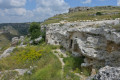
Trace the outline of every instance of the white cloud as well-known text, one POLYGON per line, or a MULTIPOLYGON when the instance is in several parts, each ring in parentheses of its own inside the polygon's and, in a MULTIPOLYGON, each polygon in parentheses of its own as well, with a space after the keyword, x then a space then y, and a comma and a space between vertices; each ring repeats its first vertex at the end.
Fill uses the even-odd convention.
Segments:
POLYGON ((87 0, 81 3, 85 4, 88 4, 92 2, 92 0, 87 0))
POLYGON ((22 16, 26 15, 26 9, 22 8, 15 8, 11 9, 6 9, 2 11, 7 15, 12 16, 22 16))
POLYGON ((69 7, 69 5, 63 0, 28 0, 29 1, 36 1, 36 8, 32 10, 27 10, 23 7, 27 4, 26 3, 27 0, 4 0, 0 0, 0 20, 1 24, 3 22, 22 22, 37 21, 41 21, 50 17, 56 14, 58 14, 62 13, 67 12, 67 11, 69 7))
POLYGON ((26 2, 26 0, 11 0, 10 6, 11 5, 12 6, 19 7, 24 6, 26 2))
POLYGON ((62 13, 67 12, 69 7, 67 3, 66 4, 64 0, 36 0, 37 6, 37 7, 33 12, 35 13, 35 17, 37 15, 38 16, 43 15, 40 17, 45 17, 43 18, 41 19, 43 20, 45 18, 47 18, 56 14, 58 14, 62 13))
POLYGON ((120 0, 117 0, 117 5, 120 6, 120 0))
POLYGON ((21 7, 25 6, 26 2, 26 0, 0 0, 0 8, 4 8, 2 9, 8 8, 12 8, 21 7))
POLYGON ((0 0, 0 3, 2 3, 2 0, 0 0))

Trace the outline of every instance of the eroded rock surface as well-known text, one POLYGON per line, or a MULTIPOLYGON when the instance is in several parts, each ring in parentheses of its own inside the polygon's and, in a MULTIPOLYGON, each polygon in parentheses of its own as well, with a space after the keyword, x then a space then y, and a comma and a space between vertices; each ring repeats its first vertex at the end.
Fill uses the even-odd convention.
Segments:
POLYGON ((97 80, 120 80, 120 67, 111 67, 107 66, 105 67, 100 69, 98 73, 99 74, 97 74, 92 78, 90 79, 97 80))
POLYGON ((4 58, 10 55, 10 54, 15 48, 16 47, 11 47, 7 49, 3 52, 4 53, 0 55, 0 59, 4 58))
POLYGON ((120 20, 118 19, 114 20, 110 20, 86 22, 75 22, 60 24, 62 23, 57 23, 51 24, 47 26, 46 38, 47 43, 55 45, 61 45, 67 50, 71 51, 74 56, 85 56, 84 63, 80 66, 87 67, 91 66, 95 68, 99 68, 103 67, 107 65, 115 67, 118 66, 120 66, 120 58, 119 60, 120 54, 120 31, 112 27, 119 24, 120 24, 120 20))

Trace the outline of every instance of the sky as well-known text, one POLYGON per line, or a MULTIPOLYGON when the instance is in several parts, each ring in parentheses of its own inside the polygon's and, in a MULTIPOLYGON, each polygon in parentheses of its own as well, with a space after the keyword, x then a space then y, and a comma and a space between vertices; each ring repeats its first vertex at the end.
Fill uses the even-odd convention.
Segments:
POLYGON ((107 5, 120 6, 120 0, 0 0, 0 23, 13 23, 30 22, 39 22, 43 21, 48 18, 54 16, 54 15, 68 12, 68 9, 72 7, 85 6, 91 7, 98 6, 105 6, 107 5))

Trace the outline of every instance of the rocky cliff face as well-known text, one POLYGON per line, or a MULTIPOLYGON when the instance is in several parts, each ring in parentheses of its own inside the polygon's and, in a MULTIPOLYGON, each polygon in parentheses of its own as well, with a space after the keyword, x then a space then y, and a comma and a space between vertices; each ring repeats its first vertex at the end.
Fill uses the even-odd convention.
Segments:
POLYGON ((63 23, 59 23, 51 24, 47 26, 46 38, 47 43, 55 45, 61 45, 67 50, 71 51, 74 56, 83 56, 85 57, 84 62, 86 63, 81 64, 81 66, 86 67, 91 67, 96 68, 98 69, 107 65, 109 66, 116 67, 120 66, 120 58, 119 60, 120 54, 120 33, 119 29, 120 19, 115 19, 117 20, 113 20, 95 21, 83 22, 63 23))

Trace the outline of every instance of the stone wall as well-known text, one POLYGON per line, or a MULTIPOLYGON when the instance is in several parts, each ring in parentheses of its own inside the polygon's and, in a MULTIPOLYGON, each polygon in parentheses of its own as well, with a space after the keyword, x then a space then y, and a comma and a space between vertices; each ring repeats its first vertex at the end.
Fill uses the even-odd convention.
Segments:
POLYGON ((57 23, 51 24, 47 26, 46 39, 47 43, 50 44, 57 45, 61 45, 67 50, 71 51, 73 56, 83 56, 85 57, 84 62, 86 63, 81 64, 81 66, 86 67, 92 66, 94 68, 100 68, 106 66, 106 65, 114 67, 116 66, 120 66, 120 58, 119 60, 120 54, 120 33, 115 29, 112 26, 119 24, 120 24, 120 20, 118 19, 114 20, 107 20, 101 21, 83 22, 75 22, 60 24, 62 23, 57 23))

